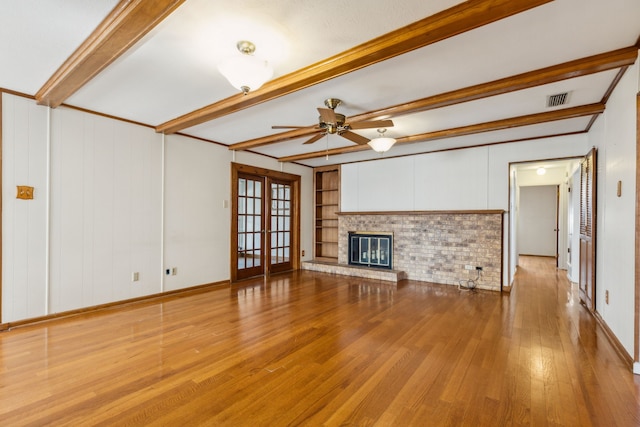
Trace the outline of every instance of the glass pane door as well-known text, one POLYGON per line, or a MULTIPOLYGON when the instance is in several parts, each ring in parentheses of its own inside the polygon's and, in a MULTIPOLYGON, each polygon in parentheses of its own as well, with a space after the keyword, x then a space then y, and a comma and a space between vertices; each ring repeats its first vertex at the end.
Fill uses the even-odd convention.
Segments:
POLYGON ((300 258, 297 254, 300 248, 299 225, 299 205, 300 177, 284 173, 233 163, 231 168, 232 176, 231 247, 230 278, 232 282, 252 277, 291 270, 299 268, 300 258))
POLYGON ((278 272, 292 269, 291 257, 292 191, 290 182, 270 180, 270 227, 269 231, 270 239, 270 253, 269 260, 270 272, 278 272))
POLYGON ((237 180, 237 275, 238 279, 264 274, 264 243, 263 239, 264 233, 263 196, 264 178, 247 175, 240 175, 237 180))

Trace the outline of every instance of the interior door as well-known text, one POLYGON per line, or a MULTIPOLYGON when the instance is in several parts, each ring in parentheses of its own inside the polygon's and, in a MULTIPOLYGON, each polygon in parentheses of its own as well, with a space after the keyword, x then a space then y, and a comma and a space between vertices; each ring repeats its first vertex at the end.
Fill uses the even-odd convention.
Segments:
POLYGON ((232 163, 232 197, 231 240, 231 282, 257 276, 298 269, 301 260, 298 255, 300 244, 300 176, 249 166, 232 163))
POLYGON ((237 229, 236 230, 237 253, 236 260, 236 278, 241 279, 261 275, 265 272, 265 262, 264 239, 265 231, 264 202, 264 177, 243 174, 239 174, 237 181, 237 193, 235 204, 237 229))
POLYGON ((580 172, 580 258, 579 278, 580 299, 591 311, 595 310, 596 261, 596 179, 596 150, 594 147, 581 163, 580 172))
POLYGON ((290 182, 279 180, 269 179, 270 195, 269 199, 270 211, 269 213, 270 225, 268 232, 270 236, 269 247, 269 271, 273 273, 292 270, 291 251, 291 240, 292 190, 290 182))

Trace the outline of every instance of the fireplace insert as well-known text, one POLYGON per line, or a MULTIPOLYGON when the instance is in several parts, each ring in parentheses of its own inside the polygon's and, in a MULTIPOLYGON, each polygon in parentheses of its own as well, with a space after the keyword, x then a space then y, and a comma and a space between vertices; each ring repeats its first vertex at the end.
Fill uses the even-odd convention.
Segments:
POLYGON ((392 233, 349 232, 349 265, 356 265, 388 269, 392 269, 392 259, 393 237, 392 233))

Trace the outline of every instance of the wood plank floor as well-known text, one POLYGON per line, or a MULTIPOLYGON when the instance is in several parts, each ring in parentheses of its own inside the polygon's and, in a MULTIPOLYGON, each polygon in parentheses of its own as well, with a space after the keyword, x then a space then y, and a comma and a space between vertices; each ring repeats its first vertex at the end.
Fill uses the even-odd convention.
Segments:
POLYGON ((527 257, 522 260, 516 286, 511 294, 460 291, 455 287, 403 281, 397 290, 381 282, 308 272, 297 272, 243 283, 239 286, 28 326, 0 333, 0 426, 44 425, 283 426, 289 425, 472 426, 532 425, 537 426, 640 426, 640 382, 621 361, 594 320, 578 302, 575 291, 548 258, 527 257))

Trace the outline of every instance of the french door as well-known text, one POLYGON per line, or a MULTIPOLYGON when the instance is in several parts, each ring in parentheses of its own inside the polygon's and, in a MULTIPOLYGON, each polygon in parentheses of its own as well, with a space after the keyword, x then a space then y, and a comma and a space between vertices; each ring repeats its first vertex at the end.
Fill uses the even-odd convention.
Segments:
POLYGON ((291 205, 292 187, 290 182, 272 179, 268 179, 270 196, 268 199, 268 216, 270 225, 267 229, 267 238, 269 240, 268 264, 271 273, 292 270, 291 251, 291 205))
POLYGON ((232 166, 232 197, 233 195, 231 238, 232 247, 231 266, 231 277, 232 281, 268 274, 292 270, 298 268, 299 264, 298 250, 299 246, 299 176, 242 165, 234 164, 232 166))
POLYGON ((238 279, 264 274, 264 225, 265 221, 263 213, 264 187, 264 178, 242 174, 238 176, 237 187, 237 214, 236 218, 237 226, 237 261, 238 279))

